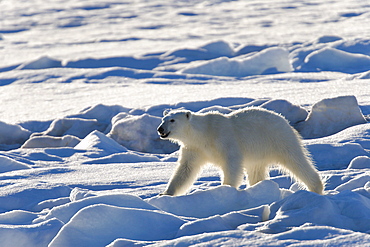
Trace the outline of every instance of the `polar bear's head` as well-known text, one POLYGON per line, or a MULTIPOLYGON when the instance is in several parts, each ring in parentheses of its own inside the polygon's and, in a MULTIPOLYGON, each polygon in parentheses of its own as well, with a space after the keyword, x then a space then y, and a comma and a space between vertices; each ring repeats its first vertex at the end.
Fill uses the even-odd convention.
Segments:
POLYGON ((186 135, 188 128, 190 124, 190 121, 192 114, 190 111, 184 110, 173 110, 167 111, 167 110, 163 112, 163 115, 162 122, 160 125, 157 130, 159 135, 160 135, 161 139, 167 139, 181 141, 186 135))

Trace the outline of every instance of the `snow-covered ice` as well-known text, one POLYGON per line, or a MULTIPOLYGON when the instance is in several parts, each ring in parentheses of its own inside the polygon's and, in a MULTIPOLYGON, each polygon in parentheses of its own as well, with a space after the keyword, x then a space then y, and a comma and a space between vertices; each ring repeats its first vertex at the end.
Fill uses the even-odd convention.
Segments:
POLYGON ((291 65, 289 61, 289 53, 286 49, 275 47, 271 47, 273 48, 268 48, 256 54, 250 56, 244 57, 237 57, 230 59, 226 57, 222 57, 198 64, 191 64, 181 71, 184 73, 213 75, 224 76, 229 76, 242 77, 250 75, 259 75, 264 73, 279 72, 290 72, 293 70, 291 65))
MULTIPOLYGON (((4 246, 21 246, 26 243, 30 246, 124 246, 128 244, 149 245, 171 245, 177 242, 186 245, 199 242, 217 245, 221 238, 227 238, 227 245, 246 245, 250 237, 261 244, 275 239, 279 245, 301 241, 315 240, 321 245, 334 245, 339 241, 364 245, 369 242, 370 188, 369 123, 352 122, 351 126, 343 127, 342 121, 331 121, 330 125, 336 129, 344 129, 332 135, 326 133, 324 127, 320 127, 327 135, 318 139, 313 135, 304 141, 327 184, 326 188, 327 194, 322 196, 311 192, 301 191, 291 179, 274 169, 270 171, 271 180, 263 181, 251 187, 237 189, 227 186, 220 186, 218 171, 210 168, 204 171, 188 195, 175 197, 157 195, 164 189, 175 166, 177 154, 174 144, 164 142, 160 145, 154 144, 159 141, 155 132, 161 110, 185 106, 191 109, 230 111, 252 105, 269 108, 289 117, 295 125, 310 120, 307 110, 284 100, 248 99, 225 98, 214 101, 198 101, 175 105, 160 105, 142 109, 121 108, 109 125, 104 117, 93 120, 95 129, 88 134, 84 132, 89 125, 82 124, 91 122, 85 113, 71 115, 66 121, 82 139, 75 137, 76 145, 63 144, 62 139, 37 131, 39 122, 34 122, 32 129, 36 130, 25 144, 19 148, 4 144, 10 150, 1 152, 1 169, 0 182, 2 187, 0 199, 0 234, 4 239, 4 246), (98 130, 104 121, 107 128, 102 132, 98 130), (303 240, 300 233, 303 228, 307 231, 303 240), (32 141, 44 147, 31 147, 32 141)), ((344 107, 350 98, 356 105, 349 110, 343 109, 350 116, 358 114, 366 121, 353 97, 341 97, 322 101, 337 101, 336 108, 321 109, 321 115, 315 116, 315 121, 327 124, 328 119, 337 119, 343 116, 340 105, 344 107)), ((66 124, 57 124, 53 121, 49 121, 54 133, 62 133, 63 138, 73 137, 66 129, 66 124)), ((117 110, 113 107, 105 107, 107 116, 117 110)), ((313 129, 309 123, 306 128, 313 129)))
POLYGON ((35 246, 188 246, 192 245, 227 246, 370 246, 370 30, 367 24, 370 17, 370 5, 365 1, 308 1, 304 0, 272 1, 260 0, 252 1, 204 0, 184 1, 115 1, 54 0, 47 3, 40 1, 2 0, 0 4, 0 159, 0 247, 35 246), (211 167, 205 168, 187 195, 176 197, 160 196, 176 166, 178 145, 159 139, 156 131, 164 110, 181 108, 199 112, 216 111, 226 113, 249 106, 257 106, 272 110, 282 115, 301 133, 321 176, 326 180, 326 195, 320 195, 300 189, 297 183, 274 167, 270 171, 270 178, 251 187, 243 186, 238 189, 221 185, 219 171, 211 167))

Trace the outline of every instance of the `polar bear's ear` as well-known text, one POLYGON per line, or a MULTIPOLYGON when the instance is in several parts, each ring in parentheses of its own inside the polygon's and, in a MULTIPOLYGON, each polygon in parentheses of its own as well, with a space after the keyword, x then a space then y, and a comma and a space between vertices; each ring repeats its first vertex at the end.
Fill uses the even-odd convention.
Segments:
POLYGON ((163 116, 169 115, 167 114, 172 110, 170 109, 165 109, 163 112, 163 116))

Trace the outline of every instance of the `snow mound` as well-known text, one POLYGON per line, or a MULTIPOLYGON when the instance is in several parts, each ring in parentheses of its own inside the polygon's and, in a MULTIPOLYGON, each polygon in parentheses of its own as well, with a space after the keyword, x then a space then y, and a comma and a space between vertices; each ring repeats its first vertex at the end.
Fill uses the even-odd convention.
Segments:
POLYGON ((176 197, 165 196, 155 197, 148 200, 149 203, 163 210, 177 215, 195 217, 199 218, 212 216, 218 214, 223 214, 232 211, 236 211, 256 207, 264 204, 268 204, 281 198, 282 194, 277 184, 272 181, 266 180, 260 182, 253 186, 241 191, 229 186, 221 186, 205 191, 199 191, 189 195, 176 197), (193 207, 192 205, 197 205, 197 207, 193 207))
POLYGON ((274 71, 283 72, 289 72, 293 70, 291 65, 289 61, 289 53, 286 49, 277 47, 275 47, 266 49, 251 56, 241 56, 232 58, 222 57, 212 60, 204 62, 192 64, 182 70, 182 73, 197 74, 213 75, 220 76, 226 76, 243 77, 251 75, 258 75, 274 71))
POLYGON ((337 228, 348 229, 361 232, 367 232, 370 230, 370 226, 368 223, 370 219, 370 198, 361 195, 355 192, 349 191, 345 191, 333 196, 322 196, 311 192, 303 191, 298 191, 292 195, 278 202, 273 203, 270 208, 270 220, 259 230, 268 233, 276 233, 283 232, 308 222, 317 225, 321 225, 332 226, 337 228), (291 221, 292 217, 295 221, 291 221))
POLYGON ((220 56, 232 57, 235 53, 233 48, 229 43, 222 40, 218 40, 220 41, 215 41, 208 43, 203 46, 200 47, 200 49, 203 49, 210 53, 219 55, 220 56))
POLYGON ((26 211, 22 210, 14 210, 4 213, 0 214, 0 224, 6 224, 23 225, 31 223, 32 221, 33 220, 38 217, 38 214, 36 213, 26 211))
POLYGON ((354 125, 366 123, 365 119, 361 112, 356 99, 354 96, 342 96, 334 98, 328 99, 324 99, 314 104, 310 113, 305 121, 298 124, 296 126, 297 129, 304 138, 316 138, 330 135, 338 132, 346 128, 354 125))
POLYGON ((20 247, 23 246, 47 246, 53 238, 58 232, 62 226, 62 223, 56 219, 51 219, 51 220, 39 223, 40 224, 14 226, 10 227, 5 225, 0 225, 0 233, 1 245, 4 246, 20 247))
POLYGON ((30 136, 31 132, 18 125, 10 124, 0 121, 0 147, 3 149, 7 149, 7 146, 14 146, 18 147, 24 143, 30 136))
POLYGON ((161 122, 161 118, 145 114, 138 116, 130 115, 125 113, 121 113, 116 116, 112 119, 112 128, 108 136, 116 141, 122 145, 130 149, 143 152, 156 153, 171 153, 178 149, 178 146, 172 143, 160 139, 156 130, 161 122))
POLYGON ((200 60, 208 60, 217 58, 221 56, 232 57, 235 53, 232 47, 229 43, 222 40, 210 42, 200 47, 196 48, 182 48, 173 50, 166 52, 160 57, 165 60, 169 60, 164 63, 164 65, 178 64, 180 63, 185 64, 189 62, 200 60))
POLYGON ((106 155, 116 153, 127 152, 128 150, 124 147, 120 145, 112 139, 108 137, 102 133, 98 131, 93 131, 87 136, 77 145, 74 148, 77 150, 96 150, 102 152, 104 152, 106 155))
POLYGON ((229 242, 241 246, 240 237, 248 244, 252 235, 257 239, 264 239, 273 243, 291 243, 301 238, 322 240, 319 236, 328 237, 324 240, 329 242, 356 234, 362 239, 369 230, 366 224, 368 220, 370 177, 369 171, 370 125, 365 123, 347 127, 357 123, 354 116, 363 117, 353 96, 322 100, 309 114, 304 108, 285 100, 237 98, 217 98, 213 100, 151 106, 143 109, 130 109, 117 106, 97 105, 61 119, 42 122, 32 121, 22 125, 35 132, 22 147, 40 146, 36 149, 26 148, 3 152, 0 159, 0 179, 3 190, 0 199, 0 232, 9 244, 10 235, 20 237, 23 233, 26 237, 16 243, 22 245, 26 240, 34 246, 42 245, 61 246, 105 246, 161 244, 168 245, 175 243, 204 240, 207 244, 217 243, 226 235, 229 242), (276 168, 270 171, 271 180, 266 180, 245 189, 238 190, 228 186, 220 186, 217 170, 206 169, 194 185, 194 191, 187 195, 178 197, 155 196, 164 190, 178 157, 178 153, 165 154, 172 151, 158 142, 156 129, 160 122, 163 110, 167 108, 182 108, 204 112, 216 110, 225 113, 251 106, 267 108, 285 116, 293 126, 305 125, 303 130, 318 128, 328 135, 327 125, 346 128, 338 133, 320 138, 304 140, 322 176, 326 178, 326 196, 321 196, 308 192, 301 192, 288 176, 280 174, 276 168), (80 140, 66 133, 85 133, 92 131, 74 147, 61 147, 63 139, 80 140), (31 229, 45 230, 45 237, 40 239, 31 229), (137 152, 133 149, 140 149, 150 153, 137 152), (360 211, 351 213, 348 207, 360 211), (106 135, 95 128, 105 129, 106 135), (314 233, 313 226, 317 231, 318 237, 314 233), (307 228, 310 232, 302 233, 307 228))
POLYGON ((370 56, 360 54, 356 54, 343 51, 334 48, 328 47, 323 48, 323 49, 313 52, 306 57, 304 63, 303 68, 309 71, 315 70, 318 71, 336 71, 346 73, 357 73, 364 72, 370 70, 370 56))
POLYGON ((332 35, 327 35, 320 37, 315 41, 318 43, 330 43, 335 41, 342 40, 342 38, 338 36, 332 35))
POLYGON ((79 138, 84 138, 90 133, 95 130, 104 131, 108 125, 100 123, 95 119, 70 118, 60 118, 62 119, 57 119, 52 122, 49 128, 45 131, 36 135, 40 135, 59 136, 67 135, 71 135, 75 136, 79 138))
POLYGON ((53 68, 62 67, 62 65, 61 61, 51 58, 47 56, 43 56, 33 61, 25 63, 19 66, 17 69, 42 69, 53 68))
POLYGON ((321 170, 334 169, 341 169, 346 168, 353 159, 358 156, 365 156, 370 155, 360 144, 356 143, 332 144, 319 143, 317 144, 309 144, 309 142, 306 142, 307 147, 319 169, 321 170))
POLYGON ((308 114, 306 110, 300 106, 294 105, 291 103, 285 100, 269 100, 261 105, 261 107, 274 111, 281 114, 282 115, 293 125, 306 119, 308 114))
POLYGON ((162 212, 158 212, 150 210, 127 208, 101 204, 97 204, 85 208, 79 211, 60 231, 50 244, 49 247, 62 246, 88 246, 93 247, 104 246, 109 244, 118 238, 126 238, 136 240, 145 240, 149 241, 157 240, 170 239, 175 237, 177 231, 184 221, 172 215, 162 212))
POLYGON ((347 39, 340 41, 342 42, 335 43, 333 47, 340 50, 351 53, 355 53, 359 54, 370 55, 370 39, 362 38, 349 38, 351 39, 347 39))
POLYGON ((348 167, 348 169, 357 169, 370 168, 370 157, 366 156, 358 156, 352 160, 351 161, 348 167))
POLYGON ((364 173, 356 175, 350 180, 346 182, 343 183, 335 188, 336 191, 339 191, 352 190, 365 188, 365 193, 364 196, 370 198, 370 194, 367 192, 369 192, 365 187, 367 186, 365 185, 369 185, 370 177, 370 172, 364 172, 364 173))
POLYGON ((22 148, 37 148, 56 147, 73 147, 77 145, 81 140, 78 138, 74 136, 70 135, 65 135, 62 137, 42 136, 34 136, 27 140, 21 147, 22 148))
POLYGON ((213 216, 203 219, 196 220, 183 224, 179 230, 176 237, 187 236, 205 233, 206 232, 213 232, 233 230, 239 226, 243 224, 254 224, 268 219, 269 209, 268 205, 263 205, 258 207, 250 209, 240 211, 236 211, 229 213, 227 213, 221 216, 217 215, 213 216))
MULTIPOLYGON (((62 198, 70 194, 71 189, 67 186, 62 185, 53 187, 43 187, 39 184, 32 187, 28 187, 28 184, 21 184, 21 188, 13 187, 0 195, 0 213, 1 213, 13 210, 22 210, 33 211, 37 208, 39 203, 43 201, 58 198, 62 198)), ((23 169, 19 171, 12 171, 12 173, 16 172, 20 172, 22 174, 27 171, 31 173, 36 171, 32 169, 23 169)), ((62 173, 61 171, 67 170, 69 169, 53 169, 49 170, 49 174, 54 173, 52 172, 62 173)), ((5 173, 6 174, 1 174, 2 180, 8 178, 9 174, 5 173)), ((25 178, 29 180, 29 177, 25 178)), ((17 178, 13 176, 12 178, 17 178)))
POLYGON ((28 169, 32 168, 31 167, 23 163, 12 159, 5 156, 0 156, 0 173, 17 170, 28 169))
MULTIPOLYGON (((222 231, 214 233, 205 233, 190 237, 183 237, 168 241, 164 241, 156 244, 155 246, 161 247, 170 246, 188 246, 189 244, 196 246, 201 246, 206 244, 210 246, 312 246, 313 244, 317 246, 350 246, 354 245, 361 246, 367 246, 370 240, 369 234, 363 234, 347 230, 326 226, 319 226, 307 224, 298 227, 294 227, 289 231, 276 234, 267 234, 257 231, 244 230, 222 231)), ((109 245, 109 247, 118 247, 125 246, 126 240, 118 240, 114 242, 118 245, 109 245), (124 245, 119 245, 121 243, 124 245)), ((144 245, 149 243, 137 242, 135 243, 144 245)))
POLYGON ((157 209, 142 200, 138 197, 132 195, 122 194, 112 194, 110 195, 92 196, 78 200, 58 206, 54 207, 50 210, 46 216, 34 220, 34 223, 54 218, 56 218, 62 222, 66 223, 70 221, 73 216, 80 210, 86 207, 96 204, 104 204, 114 206, 124 207, 129 208, 135 208, 153 210, 157 209))
POLYGON ((364 123, 366 124, 361 124, 349 127, 335 134, 321 138, 306 140, 307 143, 316 144, 335 144, 352 143, 356 143, 360 145, 365 149, 370 149, 370 124, 368 123, 364 123))
POLYGON ((112 118, 121 112, 127 112, 131 109, 118 105, 108 105, 98 104, 90 107, 88 107, 77 114, 69 115, 68 118, 87 119, 97 120, 100 124, 101 123, 109 124, 112 118))

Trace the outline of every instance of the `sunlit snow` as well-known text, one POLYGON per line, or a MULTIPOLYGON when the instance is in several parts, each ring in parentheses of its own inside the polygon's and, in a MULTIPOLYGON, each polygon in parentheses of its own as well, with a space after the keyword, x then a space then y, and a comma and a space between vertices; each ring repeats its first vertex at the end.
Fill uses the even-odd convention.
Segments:
POLYGON ((68 246, 188 246, 200 244, 210 246, 370 246, 370 31, 369 27, 370 5, 365 1, 257 0, 253 1, 205 0, 178 1, 58 0, 47 1, 1 0, 0 8, 0 247, 68 246), (176 166, 178 145, 160 139, 156 131, 165 109, 187 109, 197 112, 217 111, 227 113, 249 106, 263 107, 281 114, 300 132, 321 176, 326 180, 325 196, 302 190, 294 180, 273 167, 270 171, 270 179, 251 186, 244 185, 238 189, 221 185, 219 171, 211 166, 205 169, 186 195, 177 197, 161 196, 176 166))

